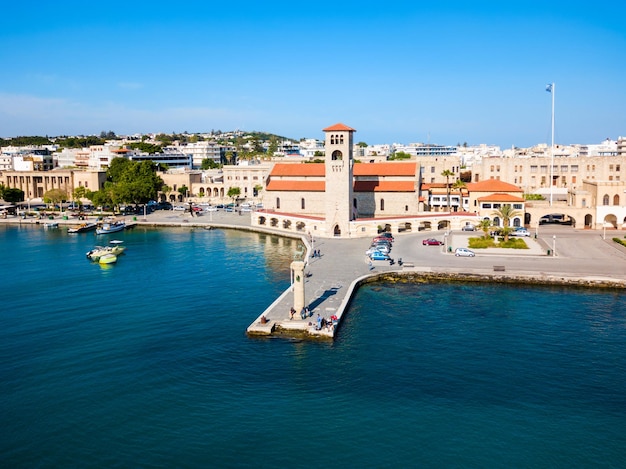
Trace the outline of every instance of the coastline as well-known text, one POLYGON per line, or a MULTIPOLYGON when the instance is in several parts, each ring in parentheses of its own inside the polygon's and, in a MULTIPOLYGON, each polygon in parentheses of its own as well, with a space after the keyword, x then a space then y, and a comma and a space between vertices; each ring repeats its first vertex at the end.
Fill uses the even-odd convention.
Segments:
MULTIPOLYGON (((369 241, 365 238, 352 240, 312 238, 300 233, 292 233, 251 226, 249 214, 218 212, 198 217, 170 212, 155 212, 145 217, 122 217, 132 224, 154 228, 163 227, 178 227, 194 229, 230 229, 261 233, 300 240, 306 248, 306 299, 311 313, 310 317, 289 319, 288 312, 292 304, 292 294, 290 286, 252 321, 246 332, 250 337, 278 335, 302 338, 332 340, 341 327, 342 317, 348 310, 354 295, 361 285, 382 282, 403 282, 408 283, 447 282, 492 283, 557 286, 573 288, 593 288, 621 291, 626 290, 626 249, 617 246, 611 239, 605 240, 597 233, 568 230, 546 230, 536 239, 527 239, 534 249, 511 252, 478 252, 476 258, 457 258, 438 247, 423 247, 420 240, 427 237, 441 238, 444 233, 436 231, 396 234, 392 257, 403 260, 403 266, 375 260, 371 270, 364 253, 369 241), (338 319, 335 327, 316 331, 314 315, 319 315, 325 318, 335 315, 338 319), (559 240, 558 256, 549 256, 545 253, 558 234, 559 240), (319 249, 323 254, 318 258, 311 258, 312 249, 319 249)), ((13 217, 0 222, 17 225, 43 225, 49 221, 13 217)), ((466 238, 475 234, 450 233, 449 244, 457 247, 466 243, 466 238)), ((77 225, 77 220, 55 220, 61 226, 77 225)))

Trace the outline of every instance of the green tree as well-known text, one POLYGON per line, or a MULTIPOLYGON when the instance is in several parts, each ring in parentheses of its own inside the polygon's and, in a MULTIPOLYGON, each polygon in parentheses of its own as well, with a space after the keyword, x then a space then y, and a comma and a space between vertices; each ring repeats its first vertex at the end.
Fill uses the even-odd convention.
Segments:
POLYGON ((273 156, 274 154, 278 149, 278 138, 274 135, 272 135, 269 140, 269 144, 268 148, 267 153, 269 156, 273 156))
POLYGON ((459 192, 459 199, 460 201, 459 208, 462 212, 464 210, 463 205, 463 190, 467 188, 467 187, 466 183, 459 179, 452 185, 452 188, 458 190, 459 192))
POLYGON ((493 212, 493 215, 501 218, 503 225, 502 231, 504 236, 504 242, 507 242, 509 235, 511 231, 510 224, 511 219, 521 215, 521 212, 513 209, 512 205, 508 204, 503 204, 501 207, 493 212))
POLYGON ((489 232, 491 228, 492 224, 491 225, 491 220, 487 218, 485 218, 480 221, 477 227, 482 230, 484 234, 483 236, 486 240, 489 236, 489 232))
POLYGON ((215 169, 220 167, 220 165, 210 158, 204 158, 201 164, 201 168, 202 170, 215 169))
POLYGON ((89 192, 87 188, 83 186, 74 189, 73 193, 72 194, 74 200, 77 201, 79 208, 83 206, 82 200, 83 198, 87 198, 89 192))
POLYGON ((170 186, 163 184, 160 191, 161 192, 163 196, 162 200, 167 200, 167 194, 172 190, 170 186))
POLYGON ((47 204, 53 204, 55 205, 67 201, 68 197, 67 192, 60 188, 57 188, 46 191, 43 196, 43 201, 47 204))
POLYGON ((127 203, 142 204, 155 199, 163 184, 163 180, 156 173, 157 166, 150 160, 138 162, 128 160, 124 158, 114 158, 107 172, 107 179, 104 190, 106 194, 105 198, 108 198, 113 205, 117 205, 121 203, 127 203))
POLYGON ((25 194, 23 190, 16 188, 4 188, 2 191, 2 195, 0 198, 4 199, 6 202, 11 204, 24 201, 25 194))
POLYGON ((186 197, 189 189, 188 188, 186 185, 182 185, 182 186, 178 188, 178 192, 184 197, 186 197))
POLYGON ((227 196, 233 199, 233 203, 235 203, 236 198, 241 194, 241 189, 238 187, 231 187, 228 189, 227 196))
POLYGON ((440 174, 445 177, 446 177, 446 181, 447 199, 447 204, 448 212, 450 212, 450 187, 449 178, 455 174, 450 170, 446 169, 440 174))

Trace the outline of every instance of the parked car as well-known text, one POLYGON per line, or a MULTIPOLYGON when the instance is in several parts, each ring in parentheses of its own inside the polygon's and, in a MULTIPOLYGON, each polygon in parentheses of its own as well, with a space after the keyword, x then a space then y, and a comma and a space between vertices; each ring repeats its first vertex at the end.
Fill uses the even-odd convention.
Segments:
POLYGON ((391 246, 393 242, 390 238, 382 237, 376 237, 374 238, 373 238, 372 242, 375 243, 379 242, 380 243, 385 243, 391 246))
POLYGON ((185 211, 187 207, 183 206, 177 205, 179 206, 175 206, 174 205, 173 210, 178 211, 185 211))
POLYGON ((475 231, 475 226, 469 223, 465 223, 467 224, 462 227, 462 231, 475 231))
POLYGON ((389 232, 382 232, 377 235, 377 237, 382 237, 390 239, 392 242, 394 239, 393 235, 389 232))
POLYGON ((384 253, 389 253, 391 249, 389 246, 385 245, 379 245, 375 244, 370 247, 370 249, 374 249, 384 253))
POLYGON ((381 260, 386 261, 390 260, 390 256, 388 254, 380 252, 381 251, 376 251, 369 255, 370 259, 373 260, 381 260))
POLYGON ((530 232, 525 228, 519 228, 517 229, 511 233, 511 236, 528 237, 530 237, 530 232))
POLYGON ((460 257, 475 257, 475 253, 471 250, 466 248, 461 247, 455 249, 455 256, 460 257))
POLYGON ((423 245, 433 245, 438 246, 443 244, 443 242, 433 238, 427 238, 429 239, 424 239, 422 242, 423 245))

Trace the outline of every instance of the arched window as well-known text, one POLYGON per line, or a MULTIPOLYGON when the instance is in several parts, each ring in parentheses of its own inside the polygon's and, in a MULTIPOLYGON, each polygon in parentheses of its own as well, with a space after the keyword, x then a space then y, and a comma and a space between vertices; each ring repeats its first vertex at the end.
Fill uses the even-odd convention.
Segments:
POLYGON ((330 142, 331 144, 335 144, 335 142, 334 135, 331 135, 330 138, 330 142))
POLYGON ((380 210, 383 211, 384 211, 385 202, 384 199, 381 199, 380 202, 380 210))
POLYGON ((498 217, 494 217, 493 220, 493 226, 498 226, 499 228, 500 224, 500 218, 498 217))
POLYGON ((331 158, 333 159, 331 160, 342 160, 342 152, 338 150, 335 150, 332 154, 331 158))
POLYGON ((618 194, 614 195, 613 201, 613 205, 615 206, 619 206, 620 205, 619 200, 620 199, 618 194))
POLYGON ((344 143, 344 139, 342 134, 340 137, 340 144, 343 144, 344 143))
POLYGON ((513 221, 513 226, 515 227, 519 227, 521 226, 521 222, 519 218, 515 218, 513 221))
POLYGON ((607 193, 605 196, 604 194, 603 201, 603 205, 607 206, 608 204, 609 206, 609 197, 607 193))
POLYGON ((276 200, 276 208, 279 209, 280 209, 280 198, 277 197, 276 200))
POLYGON ((304 210, 305 208, 305 199, 303 198, 301 198, 301 209, 304 210))
POLYGON ((586 200, 587 199, 583 198, 581 203, 582 207, 586 207, 586 200))

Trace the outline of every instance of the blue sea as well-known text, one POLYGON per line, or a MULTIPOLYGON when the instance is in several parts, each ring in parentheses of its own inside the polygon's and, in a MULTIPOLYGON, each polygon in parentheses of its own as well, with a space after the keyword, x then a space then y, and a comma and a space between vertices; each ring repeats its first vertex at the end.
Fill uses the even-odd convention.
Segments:
POLYGON ((521 286, 450 284, 372 284, 359 289, 334 342, 295 342, 279 339, 251 339, 244 330, 289 284, 289 265, 298 242, 273 236, 226 230, 137 228, 105 237, 32 227, 0 226, 0 273, 2 297, 0 316, 0 466, 8 468, 194 467, 476 467, 568 468, 573 467, 626 467, 626 297, 620 292, 521 286), (115 265, 102 267, 85 259, 85 252, 111 238, 122 239, 128 250, 115 265))

